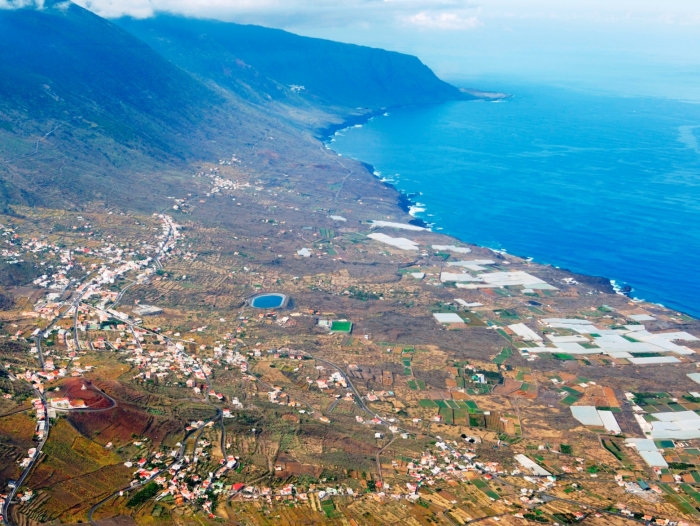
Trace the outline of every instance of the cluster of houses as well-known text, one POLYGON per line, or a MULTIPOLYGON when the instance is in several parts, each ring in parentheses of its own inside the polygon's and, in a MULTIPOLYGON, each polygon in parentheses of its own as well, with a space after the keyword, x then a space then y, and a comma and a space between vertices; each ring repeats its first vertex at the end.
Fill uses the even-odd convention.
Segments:
MULTIPOLYGON (((326 378, 318 378, 315 382, 318 388, 322 390, 338 387, 347 388, 348 386, 346 380, 341 373, 336 371, 332 373, 326 378)), ((319 374, 323 374, 325 370, 324 366, 320 365, 316 366, 316 368, 319 372, 319 374)), ((307 377, 307 382, 312 383, 311 379, 307 377)))
POLYGON ((70 283, 65 274, 73 268, 73 262, 70 250, 34 237, 25 242, 12 228, 0 225, 5 245, 10 246, 0 250, 0 257, 4 258, 8 264, 16 264, 21 262, 24 255, 29 253, 37 257, 41 255, 44 260, 37 264, 47 269, 47 273, 34 280, 34 284, 44 288, 63 289, 70 283), (47 263, 49 259, 59 261, 57 265, 47 263))
MULTIPOLYGON (((168 455, 160 451, 152 454, 145 453, 137 462, 126 462, 125 466, 129 468, 136 466, 130 487, 136 487, 147 482, 153 482, 162 488, 156 496, 156 501, 171 496, 177 505, 181 505, 187 502, 197 502, 206 512, 211 513, 212 502, 209 495, 216 495, 221 493, 234 494, 243 488, 243 484, 226 485, 220 479, 227 472, 239 466, 239 459, 232 455, 228 455, 219 461, 219 468, 214 472, 209 472, 207 477, 203 477, 198 474, 197 463, 206 460, 211 456, 209 450, 212 444, 207 440, 198 438, 192 455, 186 454, 182 455, 178 449, 173 449, 168 455)), ((186 428, 190 431, 213 426, 214 422, 194 421, 186 428)), ((134 442, 140 446, 142 441, 134 442)), ((178 447, 183 446, 178 443, 178 447)))
MULTIPOLYGON (((200 362, 187 353, 183 342, 167 340, 164 336, 139 329, 131 324, 128 315, 108 307, 119 295, 103 288, 128 273, 137 273, 136 281, 146 280, 154 273, 157 262, 173 249, 179 237, 178 228, 171 217, 160 214, 162 229, 155 256, 131 259, 139 250, 130 251, 107 243, 98 249, 77 248, 70 252, 34 239, 21 248, 44 252, 54 251, 64 265, 41 277, 35 284, 49 289, 64 290, 71 283, 64 274, 73 267, 75 254, 102 258, 104 263, 90 265, 91 278, 78 286, 77 292, 83 300, 98 297, 96 306, 74 304, 62 312, 65 304, 59 301, 60 292, 52 292, 44 296, 27 315, 51 320, 60 317, 76 317, 76 327, 80 332, 103 328, 104 323, 117 320, 109 325, 121 333, 113 342, 101 337, 89 344, 94 348, 132 353, 127 360, 133 362, 139 370, 137 377, 145 379, 175 377, 200 396, 211 372, 211 362, 237 368, 244 374, 248 374, 248 355, 221 345, 213 347, 214 357, 200 362), (160 347, 142 345, 147 336, 153 336, 160 347)), ((127 463, 128 468, 136 465, 132 487, 151 480, 163 487, 157 499, 172 495, 176 502, 195 501, 210 513, 212 504, 208 495, 224 492, 231 495, 245 492, 271 498, 292 496, 294 487, 289 485, 278 490, 246 488, 243 484, 224 484, 221 478, 226 472, 238 466, 238 459, 230 454, 222 460, 219 468, 207 477, 197 475, 197 462, 208 455, 207 442, 200 439, 192 457, 171 451, 172 463, 161 451, 127 463)), ((91 368, 75 360, 81 351, 77 349, 70 330, 55 327, 43 332, 37 328, 32 335, 46 338, 55 332, 66 349, 66 356, 62 357, 48 349, 44 349, 46 358, 43 370, 25 370, 24 376, 40 393, 44 393, 44 384, 67 376, 79 376, 91 368), (55 358, 69 360, 69 367, 55 367, 55 358)), ((37 439, 43 440, 47 431, 46 418, 56 417, 56 411, 84 408, 84 401, 65 397, 56 397, 48 400, 48 408, 40 398, 33 400, 37 421, 37 439)), ((214 193, 226 189, 233 190, 251 186, 232 182, 213 174, 214 193)), ((269 350, 276 355, 302 360, 302 354, 287 350, 269 350)), ((232 418, 231 408, 243 407, 235 397, 222 411, 225 418, 232 418)), ((212 426, 214 422, 195 421, 185 428, 190 431, 212 426)), ((26 468, 39 452, 33 447, 20 463, 26 468)), ((345 384, 338 372, 326 380, 331 384, 345 384)), ((222 394, 211 389, 205 394, 219 401, 225 401, 222 394)), ((22 241, 12 232, 5 232, 6 237, 14 238, 13 248, 22 241)), ((5 257, 21 257, 17 248, 15 252, 5 251, 5 257)), ((250 355, 261 356, 263 351, 255 349, 250 355)), ((141 250, 152 249, 151 245, 142 245, 141 250)), ((23 499, 32 498, 29 492, 23 499)), ((31 352, 38 353, 35 346, 31 352)))
MULTIPOLYGON (((23 493, 17 493, 15 497, 22 503, 26 503, 30 501, 34 496, 34 492, 30 489, 26 489, 23 493)), ((9 495, 0 493, 0 522, 4 519, 2 512, 5 506, 6 500, 9 495)), ((8 487, 14 487, 14 484, 11 480, 8 484, 8 487)))
POLYGON ((46 432, 46 418, 56 415, 49 409, 48 411, 42 399, 33 399, 32 404, 35 412, 36 424, 36 436, 39 441, 43 440, 46 432))
MULTIPOLYGON (((102 286, 114 283, 115 279, 128 272, 142 272, 137 279, 146 277, 154 260, 150 258, 127 260, 127 251, 112 244, 106 244, 98 249, 91 249, 79 247, 69 250, 34 238, 25 243, 13 229, 0 226, 6 244, 12 245, 12 249, 4 249, 0 254, 10 262, 19 262, 23 253, 43 254, 45 258, 59 259, 60 265, 47 265, 48 272, 34 280, 34 285, 55 291, 45 295, 33 306, 33 311, 22 313, 27 316, 55 321, 60 316, 71 317, 75 314, 75 304, 62 313, 63 302, 58 301, 61 294, 71 283, 65 274, 73 268, 75 254, 99 256, 106 262, 101 265, 92 264, 90 271, 93 276, 78 286, 76 291, 81 298, 99 295, 103 306, 117 295, 103 290, 102 286)), ((67 356, 48 357, 56 352, 44 347, 45 360, 41 369, 19 371, 18 376, 30 383, 37 392, 44 395, 44 384, 68 376, 80 376, 91 369, 90 365, 83 366, 76 360, 79 350, 75 349, 75 343, 69 330, 53 327, 44 331, 38 327, 31 333, 32 337, 49 338, 54 331, 67 349, 67 356), (67 367, 57 367, 54 362, 55 357, 70 362, 67 367)), ((65 397, 48 398, 48 407, 42 398, 33 399, 32 404, 36 419, 36 439, 43 442, 48 432, 47 418, 55 418, 57 410, 79 409, 85 406, 84 401, 65 397)), ((158 257, 162 257, 174 247, 179 236, 177 226, 170 217, 161 214, 162 230, 158 247, 158 257)), ((30 448, 27 456, 19 461, 21 467, 26 468, 39 453, 38 448, 30 448)), ((97 321, 106 321, 112 316, 126 318, 121 313, 112 310, 99 312, 97 321)), ((78 328, 84 331, 90 327, 90 323, 85 321, 78 324, 78 328)), ((38 354, 39 350, 36 345, 30 348, 30 354, 38 354)), ((24 334, 19 330, 12 338, 19 339, 24 334)), ((31 492, 25 492, 23 499, 31 498, 31 492)), ((88 308, 80 305, 81 312, 88 313, 88 308)), ((121 342, 117 342, 114 348, 119 348, 121 342)), ((46 260, 38 264, 46 265, 46 260)), ((121 328, 126 329, 126 322, 121 328)))
MULTIPOLYGON (((46 266, 47 272, 34 280, 33 284, 47 289, 63 291, 71 283, 66 274, 75 267, 75 256, 90 256, 103 259, 105 263, 101 266, 92 263, 91 270, 97 272, 97 277, 92 280, 93 285, 113 283, 115 279, 127 272, 147 267, 152 261, 151 257, 130 259, 141 254, 139 250, 146 250, 153 247, 147 246, 132 250, 105 242, 100 248, 75 247, 71 250, 36 238, 24 242, 13 229, 0 226, 3 230, 2 236, 6 237, 5 243, 11 245, 12 249, 3 249, 0 254, 8 263, 19 263, 24 253, 41 254, 43 260, 56 259, 61 263, 57 265, 49 264, 45 261, 39 262, 40 267, 46 266)), ((161 221, 163 233, 157 238, 160 240, 158 248, 159 257, 164 255, 173 248, 179 237, 178 227, 171 217, 161 214, 156 214, 161 221)), ((38 314, 51 314, 50 302, 59 296, 42 298, 40 305, 44 312, 38 310, 38 314)))
MULTIPOLYGON (((221 192, 225 190, 232 191, 250 188, 253 186, 248 182, 240 182, 231 180, 220 176, 218 168, 210 168, 208 172, 204 170, 198 173, 193 177, 200 178, 210 178, 212 182, 212 187, 205 195, 210 196, 221 192)), ((261 186, 256 186, 254 190, 259 191, 264 188, 261 186)), ((222 162, 219 164, 231 164, 231 162, 222 162)), ((234 156, 233 161, 234 162, 238 161, 234 156)))
MULTIPOLYGON (((119 295, 115 292, 103 290, 103 286, 113 284, 115 280, 130 272, 137 272, 136 281, 144 281, 155 271, 152 267, 154 257, 142 257, 138 249, 130 251, 111 243, 104 243, 101 247, 92 249, 81 247, 66 249, 35 238, 25 243, 10 229, 6 228, 3 233, 7 238, 6 243, 12 244, 14 250, 5 249, 0 253, 9 263, 18 262, 23 253, 43 254, 45 258, 55 257, 60 260, 60 265, 46 265, 47 273, 35 279, 33 283, 50 291, 36 302, 31 311, 22 312, 22 316, 52 320, 59 317, 65 304, 58 299, 71 283, 66 274, 74 268, 76 255, 96 257, 103 260, 103 264, 92 263, 87 271, 92 277, 77 287, 76 292, 84 299, 99 295, 99 307, 104 308, 119 295)), ((163 259, 172 250, 180 236, 177 225, 170 216, 156 213, 162 224, 162 232, 159 238, 156 258, 163 259)), ((71 316, 75 313, 72 305, 63 315, 71 316)), ((23 334, 19 330, 12 338, 19 339, 23 334)), ((109 313, 117 318, 121 314, 114 311, 109 313)), ((39 335, 40 329, 35 329, 33 336, 39 335)), ((43 261, 38 264, 43 267, 48 261, 43 261)))

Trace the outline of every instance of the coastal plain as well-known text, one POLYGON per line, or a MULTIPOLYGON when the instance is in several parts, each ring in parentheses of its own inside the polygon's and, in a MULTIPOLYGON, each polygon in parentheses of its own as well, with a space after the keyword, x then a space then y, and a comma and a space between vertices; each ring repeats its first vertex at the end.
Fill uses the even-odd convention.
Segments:
MULTIPOLYGON (((607 280, 582 276, 464 243, 411 224, 412 218, 397 205, 398 195, 359 164, 342 159, 317 143, 303 163, 298 149, 291 165, 280 155, 279 168, 258 171, 222 161, 196 166, 181 194, 163 197, 163 212, 147 215, 121 211, 117 203, 80 212, 14 207, 15 215, 2 217, 6 259, 30 261, 47 270, 27 285, 7 289, 15 304, 4 311, 3 434, 7 477, 18 478, 28 449, 36 447, 37 391, 46 398, 46 413, 67 399, 66 409, 54 411, 49 436, 20 492, 28 500, 9 509, 20 523, 73 522, 127 515, 138 523, 232 520, 256 524, 304 521, 387 525, 387 517, 458 524, 494 515, 507 523, 556 521, 582 513, 593 523, 647 516, 696 520, 693 440, 664 440, 665 467, 647 465, 625 439, 646 437, 636 419, 700 409, 695 380, 698 322, 682 314, 616 294, 607 280), (682 354, 645 351, 625 358, 603 349, 595 334, 575 332, 576 323, 595 327, 600 333, 621 334, 631 345, 642 323, 649 334, 686 333, 682 354), (611 412, 618 429, 581 425, 571 411, 580 406, 611 412), (246 300, 261 293, 281 293, 290 299, 284 309, 256 309, 246 300), (526 282, 481 287, 492 274, 526 282), (115 404, 87 399, 82 385, 106 394, 115 404), (412 240, 409 250, 380 241, 387 238, 412 240), (42 342, 44 371, 37 367, 37 339, 42 342), (132 500, 156 483, 150 498, 132 500), (660 356, 672 357, 673 363, 653 363, 660 356), (634 355, 653 359, 636 366, 634 355), (521 454, 538 468, 520 465, 521 454), (574 353, 571 343, 589 352, 574 353)), ((244 163, 247 151, 234 154, 244 163)))

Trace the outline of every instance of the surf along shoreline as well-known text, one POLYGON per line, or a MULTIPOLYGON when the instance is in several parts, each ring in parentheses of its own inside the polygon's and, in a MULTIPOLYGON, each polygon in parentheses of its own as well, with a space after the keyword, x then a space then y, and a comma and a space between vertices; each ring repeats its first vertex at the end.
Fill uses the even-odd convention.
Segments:
MULTIPOLYGON (((443 104, 441 101, 432 104, 408 105, 377 109, 358 114, 351 114, 344 116, 342 121, 317 130, 315 135, 327 149, 339 155, 343 155, 332 148, 332 139, 340 132, 356 127, 362 127, 373 119, 382 116, 388 116, 388 112, 410 107, 429 106, 443 104)), ((692 318, 697 320, 696 316, 676 307, 639 298, 633 296, 634 287, 626 282, 605 276, 592 275, 579 272, 551 263, 544 263, 530 256, 508 253, 513 256, 528 260, 538 265, 557 268, 572 273, 604 281, 607 286, 607 292, 624 296, 637 303, 650 303, 692 318)), ((419 205, 415 200, 421 193, 408 193, 396 187, 394 183, 382 179, 380 174, 372 164, 356 159, 352 159, 362 165, 373 178, 396 193, 396 204, 399 209, 411 217, 408 223, 430 229, 434 225, 414 216, 410 211, 419 205)), ((463 240, 456 235, 446 233, 445 235, 464 243, 482 247, 497 253, 506 251, 463 240)), ((464 101, 493 100, 493 98, 475 97, 464 101)), ((513 95, 505 95, 498 98, 507 99, 513 95)))
MULTIPOLYGON (((352 114, 344 116, 342 122, 330 125, 324 128, 317 130, 315 135, 323 144, 327 149, 339 155, 331 146, 333 138, 340 132, 356 127, 361 127, 375 118, 383 116, 388 116, 390 111, 411 107, 422 106, 429 106, 427 105, 407 105, 373 110, 360 114, 352 114)), ((415 193, 407 193, 399 189, 392 183, 382 179, 374 166, 361 160, 353 159, 356 162, 363 166, 371 176, 386 187, 392 189, 397 195, 397 206, 405 213, 411 216, 410 224, 429 229, 431 225, 420 218, 416 217, 411 214, 411 209, 418 205, 413 199, 419 195, 415 193)), ((442 102, 430 104, 435 105, 442 104, 442 102)), ((480 100, 475 98, 466 100, 480 100)))

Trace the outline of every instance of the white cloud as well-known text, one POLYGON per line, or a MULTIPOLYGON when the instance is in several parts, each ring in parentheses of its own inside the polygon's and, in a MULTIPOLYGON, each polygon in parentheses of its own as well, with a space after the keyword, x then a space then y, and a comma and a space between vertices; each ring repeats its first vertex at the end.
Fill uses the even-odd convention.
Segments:
MULTIPOLYGON (((160 12, 286 27, 304 26, 337 27, 360 25, 371 27, 384 27, 397 24, 426 30, 469 29, 496 21, 508 19, 578 21, 600 23, 671 25, 695 25, 700 23, 700 3, 695 0, 624 0, 587 0, 583 2, 563 2, 559 0, 73 0, 78 4, 106 18, 128 15, 143 18, 160 12), (478 2, 479 16, 476 16, 474 2, 478 2)), ((44 0, 0 0, 0 10, 32 6, 42 7, 44 0)))
POLYGON ((146 17, 152 16, 156 13, 163 12, 199 17, 229 18, 242 13, 264 13, 276 10, 283 11, 289 11, 313 2, 302 2, 295 0, 285 2, 278 0, 73 0, 78 4, 104 17, 110 18, 123 16, 146 17))
POLYGON ((258 0, 73 0, 78 4, 104 17, 111 18, 126 16, 145 18, 161 12, 206 18, 215 18, 230 21, 287 27, 318 24, 322 26, 342 26, 355 25, 380 26, 409 23, 428 29, 453 29, 474 27, 476 20, 462 12, 471 8, 471 0, 258 0))
MULTIPOLYGON (((334 28, 350 28, 385 31, 394 28, 419 28, 428 34, 448 30, 455 31, 472 29, 483 25, 493 27, 509 20, 551 21, 556 20, 562 23, 588 22, 595 25, 608 24, 630 25, 689 26, 700 24, 700 4, 695 0, 615 0, 587 0, 583 2, 562 2, 558 0, 73 0, 78 4, 106 18, 125 16, 146 18, 161 12, 201 18, 211 18, 242 23, 250 23, 311 32, 334 28)), ((0 0, 0 9, 12 9, 32 6, 42 8, 45 0, 0 0)))
POLYGON ((28 7, 34 7, 40 9, 42 9, 44 5, 44 0, 0 0, 0 9, 18 9, 28 7))
POLYGON ((457 13, 450 12, 434 13, 423 11, 404 18, 405 23, 425 29, 459 30, 472 29, 484 24, 475 16, 463 16, 457 13))
POLYGON ((290 0, 286 1, 278 0, 73 0, 78 4, 104 17, 109 18, 123 16, 146 17, 162 12, 199 17, 209 17, 229 20, 238 16, 253 14, 263 15, 278 14, 290 14, 321 9, 329 2, 314 0, 290 0))

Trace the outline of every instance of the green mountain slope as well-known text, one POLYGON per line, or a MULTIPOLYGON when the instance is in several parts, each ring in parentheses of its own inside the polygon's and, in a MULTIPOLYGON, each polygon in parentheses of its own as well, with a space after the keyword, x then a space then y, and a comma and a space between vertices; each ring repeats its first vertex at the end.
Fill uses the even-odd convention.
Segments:
POLYGON ((148 208, 157 198, 179 189, 196 162, 210 161, 247 151, 252 152, 247 162, 270 163, 274 156, 297 150, 309 139, 298 132, 317 130, 363 108, 439 101, 463 97, 459 90, 441 81, 414 56, 302 37, 266 28, 162 16, 148 21, 120 20, 118 25, 65 0, 45 0, 43 8, 0 9, 0 211, 15 203, 76 207, 86 203, 114 201, 123 206, 148 208), (259 144, 273 128, 277 150, 262 158, 259 144), (292 89, 291 85, 304 85, 305 90, 292 89))
POLYGON ((274 98, 284 98, 290 86, 304 86, 300 94, 315 102, 354 108, 359 106, 373 108, 459 99, 467 97, 456 88, 442 81, 416 57, 384 50, 300 36, 276 29, 207 20, 194 20, 173 16, 162 15, 143 20, 127 18, 116 20, 117 24, 146 42, 176 64, 187 70, 238 90, 243 82, 274 98))
POLYGON ((25 8, 0 11, 0 144, 0 202, 16 201, 40 204, 61 194, 87 200, 111 192, 128 192, 133 178, 146 172, 176 168, 188 160, 213 155, 219 150, 210 140, 216 126, 225 125, 234 137, 239 113, 228 102, 224 94, 217 93, 165 59, 146 44, 115 25, 78 6, 64 2, 46 2, 44 9, 25 8))
POLYGON ((175 153, 187 142, 175 146, 164 139, 162 129, 185 130, 201 121, 206 109, 221 103, 223 99, 160 56, 147 45, 109 22, 75 5, 59 8, 53 4, 42 10, 22 9, 0 11, 0 47, 4 50, 0 55, 0 94, 4 104, 11 104, 26 115, 37 119, 66 118, 89 120, 119 141, 143 140, 154 147, 175 153))

